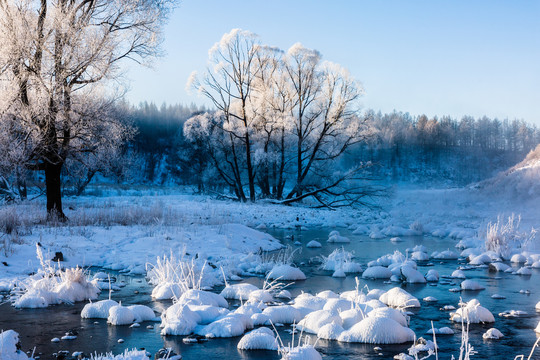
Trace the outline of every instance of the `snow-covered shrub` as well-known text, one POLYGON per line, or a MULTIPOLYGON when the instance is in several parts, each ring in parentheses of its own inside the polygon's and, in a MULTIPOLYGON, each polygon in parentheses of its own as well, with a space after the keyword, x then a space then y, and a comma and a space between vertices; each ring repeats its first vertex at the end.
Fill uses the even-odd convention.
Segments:
MULTIPOLYGON (((137 349, 129 350, 126 349, 123 354, 113 355, 112 353, 95 355, 91 355, 90 359, 93 360, 150 360, 145 350, 135 350, 137 349)), ((168 359, 172 360, 174 358, 170 356, 168 359)), ((176 356, 175 359, 179 359, 176 356)))
POLYGON ((340 271, 344 273, 360 273, 362 270, 360 264, 353 261, 354 253, 346 251, 343 247, 334 250, 328 257, 322 256, 322 263, 321 267, 323 270, 334 271, 340 271))
POLYGON ((521 249, 526 247, 526 245, 534 239, 537 231, 533 229, 528 233, 519 231, 519 227, 521 220, 521 215, 516 218, 513 213, 512 215, 508 217, 508 221, 506 223, 500 214, 498 217, 496 223, 489 223, 487 227, 485 245, 486 250, 494 252, 504 259, 508 259, 514 249, 521 249))
POLYGON ((71 304, 75 302, 91 299, 96 299, 101 290, 95 284, 87 280, 85 271, 79 267, 73 268, 62 269, 56 266, 52 265, 50 261, 45 260, 40 246, 36 244, 36 252, 41 264, 41 268, 38 273, 22 281, 19 285, 18 290, 12 293, 12 297, 13 305, 18 308, 43 308, 52 305, 64 303, 71 304))
POLYGON ((184 249, 180 258, 176 258, 172 253, 168 256, 158 257, 155 265, 151 264, 147 264, 147 276, 149 279, 149 283, 155 286, 152 292, 152 297, 159 300, 178 298, 185 292, 191 289, 200 289, 205 282, 211 286, 215 285, 215 281, 210 281, 206 278, 209 272, 206 266, 206 262, 198 261, 194 259, 188 259, 184 249))

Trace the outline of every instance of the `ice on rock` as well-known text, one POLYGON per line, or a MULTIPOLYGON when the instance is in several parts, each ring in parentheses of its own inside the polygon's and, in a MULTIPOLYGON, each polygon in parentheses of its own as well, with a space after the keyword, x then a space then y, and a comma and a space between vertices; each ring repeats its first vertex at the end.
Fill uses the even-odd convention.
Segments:
POLYGON ((228 304, 227 300, 223 296, 207 291, 201 290, 191 289, 182 294, 177 303, 185 304, 202 305, 207 305, 227 308, 228 304))
POLYGON ((341 334, 341 333, 345 331, 343 327, 337 324, 332 322, 325 325, 320 328, 317 334, 317 337, 322 339, 331 340, 337 340, 341 334))
POLYGON ((322 247, 321 243, 315 240, 313 240, 311 241, 306 244, 306 247, 311 248, 320 248, 322 247))
POLYGON ((373 267, 369 267, 363 272, 362 277, 366 279, 388 279, 392 276, 392 272, 387 268, 382 266, 371 266, 373 267))
POLYGON ((432 296, 430 296, 423 298, 423 301, 426 302, 437 302, 438 300, 438 299, 432 296))
POLYGON ((427 261, 429 260, 429 256, 426 252, 420 251, 415 251, 410 254, 410 258, 413 260, 418 261, 427 261))
POLYGON ((510 266, 505 264, 501 262, 495 262, 489 264, 489 270, 493 272, 504 272, 511 268, 510 266))
MULTIPOLYGON (((198 322, 200 324, 208 324, 225 315, 229 313, 229 310, 225 308, 212 306, 208 305, 195 305, 189 304, 191 305, 187 305, 191 311, 199 315, 200 319, 198 322)), ((237 311, 245 307, 240 307, 235 311, 237 311)))
POLYGON ((417 298, 413 296, 404 290, 398 287, 395 287, 382 294, 379 300, 389 306, 402 308, 411 307, 421 307, 420 303, 417 298))
POLYGON ((466 277, 465 273, 461 270, 457 269, 459 270, 455 270, 451 275, 452 278, 463 279, 467 278, 466 277))
POLYGON ((116 301, 108 299, 107 300, 103 300, 91 303, 86 304, 81 312, 81 318, 96 318, 107 319, 109 315, 109 311, 111 307, 119 305, 116 301))
POLYGON ((345 329, 349 329, 357 323, 364 319, 367 315, 367 313, 359 308, 354 308, 344 311, 340 312, 339 315, 341 317, 342 321, 342 327, 345 329))
POLYGON ((392 237, 390 240, 390 241, 395 243, 398 242, 402 242, 403 240, 399 237, 392 237))
POLYGON ((289 348, 280 349, 285 353, 282 358, 289 360, 322 360, 322 357, 312 345, 307 345, 306 345, 289 348))
POLYGON ((466 290, 475 291, 483 290, 486 288, 474 280, 464 280, 461 284, 460 286, 462 290, 466 290))
POLYGON ((519 275, 526 276, 530 276, 532 275, 532 271, 529 268, 525 267, 521 267, 516 273, 519 275))
POLYGON ((245 334, 240 340, 237 346, 238 349, 243 350, 278 350, 278 344, 275 336, 273 332, 269 329, 265 327, 261 327, 245 334))
POLYGON ((13 330, 7 330, 5 331, 0 331, 0 359, 5 360, 25 360, 29 357, 22 351, 17 349, 17 345, 19 342, 19 334, 13 330))
POLYGON ((253 328, 253 322, 250 316, 234 313, 229 313, 224 317, 217 320, 195 331, 199 335, 209 338, 225 338, 239 336, 243 334, 248 329, 253 328))
POLYGON ((409 265, 402 265, 400 269, 401 273, 401 277, 405 282, 410 283, 426 283, 426 279, 424 278, 423 274, 409 265))
POLYGON ((263 310, 263 314, 268 316, 275 325, 276 323, 287 324, 298 323, 303 317, 301 312, 296 308, 292 306, 288 305, 281 305, 277 306, 272 306, 267 308, 263 310))
POLYGON ((338 339, 341 342, 354 342, 376 344, 399 344, 412 341, 414 340, 415 336, 414 332, 410 329, 403 326, 391 318, 379 317, 367 317, 355 325, 350 329, 342 332, 338 339))
POLYGON ((287 290, 281 290, 276 296, 276 298, 281 299, 291 299, 292 297, 291 293, 287 290))
POLYGON ((448 327, 444 327, 440 328, 432 328, 427 331, 426 334, 431 335, 433 335, 435 332, 435 335, 452 335, 455 333, 454 330, 448 327))
POLYGON ((127 307, 132 311, 135 319, 134 321, 137 322, 151 321, 155 320, 156 317, 154 312, 150 307, 143 305, 132 305, 127 307))
POLYGON ((511 258, 511 262, 514 263, 526 263, 527 261, 527 257, 522 254, 514 254, 511 258))
POLYGON ((326 303, 323 308, 323 310, 327 310, 333 314, 338 314, 339 312, 351 309, 354 305, 354 303, 349 300, 344 299, 332 298, 333 299, 328 299, 326 303))
POLYGON ((447 250, 440 252, 435 252, 431 254, 431 256, 433 259, 442 260, 454 260, 458 259, 459 255, 455 252, 448 249, 449 250, 447 250))
POLYGON ((299 269, 286 264, 283 264, 274 266, 267 276, 268 279, 276 279, 290 281, 305 280, 306 278, 305 274, 299 269))
POLYGON ((330 290, 324 290, 326 291, 322 291, 316 294, 317 297, 324 299, 332 299, 339 298, 339 295, 338 295, 334 292, 330 290))
POLYGON ((259 289, 256 286, 248 283, 241 283, 237 284, 228 285, 221 291, 220 295, 226 299, 247 300, 252 292, 259 289))
POLYGON ((327 242, 332 243, 350 243, 350 239, 346 237, 339 235, 341 234, 337 231, 332 231, 329 235, 327 242))
POLYGON ((307 313, 318 310, 322 310, 325 305, 327 301, 326 299, 315 296, 308 293, 302 293, 295 298, 294 303, 294 307, 301 311, 301 313, 305 316, 307 313))
POLYGON ((181 303, 176 303, 169 307, 162 316, 161 331, 161 335, 188 335, 192 333, 197 325, 202 321, 201 317, 195 312, 191 310, 189 306, 181 303))
POLYGON ((329 311, 325 310, 319 310, 310 313, 303 319, 298 323, 297 328, 298 330, 313 334, 317 334, 321 327, 327 324, 334 323, 338 325, 342 325, 342 319, 337 313, 333 313, 329 311))
POLYGON ((494 328, 491 328, 485 332, 482 336, 483 339, 497 340, 503 337, 504 336, 498 329, 494 328))
POLYGON ((109 323, 112 325, 131 325, 135 320, 135 316, 133 312, 130 308, 122 306, 120 303, 119 305, 113 306, 109 310, 109 315, 107 321, 109 323))
POLYGON ((381 317, 388 318, 392 319, 397 322, 401 325, 407 327, 408 325, 407 317, 404 313, 397 309, 386 307, 384 308, 378 308, 371 310, 373 311, 368 312, 368 317, 381 317))
POLYGON ((460 323, 462 320, 467 323, 467 319, 471 323, 490 323, 495 322, 495 318, 489 310, 481 306, 479 301, 476 299, 472 299, 464 306, 456 310, 456 312, 451 314, 450 320, 456 322, 460 323))
POLYGON ((439 274, 436 270, 432 269, 430 269, 427 273, 425 277, 426 281, 429 282, 438 282, 439 280, 439 274))

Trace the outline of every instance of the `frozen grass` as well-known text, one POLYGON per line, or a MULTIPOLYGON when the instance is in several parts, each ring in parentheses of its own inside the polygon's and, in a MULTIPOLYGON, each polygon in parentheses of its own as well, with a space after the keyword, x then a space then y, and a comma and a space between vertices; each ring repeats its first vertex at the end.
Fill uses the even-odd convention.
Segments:
POLYGON ((20 283, 16 289, 12 291, 11 301, 14 306, 21 308, 36 308, 63 303, 71 304, 77 301, 81 301, 96 298, 100 291, 93 283, 87 281, 86 273, 83 269, 78 267, 74 268, 62 269, 53 265, 51 261, 45 260, 40 246, 36 244, 36 253, 42 267, 37 274, 26 279, 20 283))
POLYGON ((516 217, 513 213, 506 222, 500 214, 497 218, 497 223, 488 223, 486 234, 485 247, 487 251, 492 251, 496 253, 504 259, 509 259, 513 250, 516 249, 525 249, 530 242, 535 238, 537 230, 533 229, 528 233, 519 231, 521 216, 516 217))

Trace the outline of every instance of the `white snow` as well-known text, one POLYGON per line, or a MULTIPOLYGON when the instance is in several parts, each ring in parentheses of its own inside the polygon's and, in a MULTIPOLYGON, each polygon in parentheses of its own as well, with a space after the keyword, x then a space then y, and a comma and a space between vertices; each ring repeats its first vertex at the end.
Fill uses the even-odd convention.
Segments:
POLYGON ((267 308, 263 310, 263 314, 267 315, 275 325, 277 323, 287 324, 298 323, 303 317, 300 311, 294 307, 289 305, 280 305, 278 306, 272 306, 267 308))
POLYGON ((131 325, 136 320, 135 316, 133 312, 129 307, 125 307, 120 304, 119 305, 113 306, 109 309, 109 315, 107 321, 109 323, 112 325, 131 325))
POLYGON ((280 264, 282 265, 277 265, 273 267, 271 271, 267 275, 267 279, 276 279, 290 281, 305 280, 306 278, 305 274, 299 269, 286 264, 280 264))
POLYGON ((342 326, 342 320, 340 316, 336 313, 331 312, 327 310, 319 310, 310 313, 303 319, 298 323, 297 328, 298 330, 313 334, 317 334, 322 326, 332 323, 338 325, 342 326))
POLYGON ((491 328, 485 332, 482 336, 483 339, 488 339, 497 340, 503 337, 504 336, 498 329, 494 328, 491 328))
POLYGON ((421 307, 420 303, 417 298, 416 298, 403 289, 398 287, 394 287, 386 292, 380 296, 379 300, 385 304, 389 306, 401 308, 414 307, 421 307))
POLYGON ((311 248, 318 248, 322 247, 321 243, 315 240, 312 240, 306 244, 306 247, 311 248))
POLYGON ((19 342, 19 334, 13 330, 9 330, 3 331, 3 329, 0 333, 0 359, 5 360, 25 360, 29 357, 22 351, 17 349, 17 345, 19 342))
POLYGON ((355 325, 350 329, 343 332, 339 336, 338 341, 343 342, 355 342, 375 344, 398 344, 413 341, 415 337, 414 333, 411 329, 404 327, 393 319, 382 317, 367 317, 355 325))
POLYGON ((495 322, 495 318, 489 310, 481 306, 480 302, 476 299, 472 299, 464 306, 457 309, 456 312, 451 314, 450 320, 458 323, 462 321, 473 323, 490 323, 495 322))
POLYGON ((461 289, 466 290, 474 291, 483 290, 486 288, 479 283, 473 280, 468 279, 470 280, 465 280, 460 284, 461 289))
POLYGON ((278 344, 275 336, 273 332, 269 329, 265 327, 261 327, 245 334, 238 343, 237 348, 243 350, 278 350, 278 344))
POLYGON ((392 272, 387 268, 382 266, 371 266, 373 267, 369 267, 363 272, 362 277, 368 279, 388 279, 392 276, 392 272))
POLYGON ((251 329, 254 326, 250 316, 236 313, 230 313, 225 316, 199 329, 196 329, 196 334, 211 338, 223 338, 239 336, 243 334, 247 329, 251 329))

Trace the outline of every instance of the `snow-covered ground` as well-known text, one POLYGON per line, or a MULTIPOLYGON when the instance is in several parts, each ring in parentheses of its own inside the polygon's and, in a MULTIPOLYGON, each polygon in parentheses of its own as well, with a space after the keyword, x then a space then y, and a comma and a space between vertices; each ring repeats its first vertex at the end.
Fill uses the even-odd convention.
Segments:
MULTIPOLYGON (((0 291, 11 290, 17 283, 19 289, 28 288, 26 295, 19 294, 14 304, 52 304, 96 298, 96 288, 106 288, 106 279, 97 278, 88 284, 78 272, 73 277, 49 261, 61 251, 63 258, 62 267, 70 268, 94 266, 134 274, 147 274, 155 288, 153 298, 175 298, 175 303, 162 316, 163 334, 196 334, 208 337, 238 336, 257 325, 300 322, 299 327, 322 338, 347 342, 398 343, 414 340, 414 333, 393 313, 383 313, 377 307, 393 306, 402 309, 421 306, 419 301, 397 287, 387 292, 377 290, 359 299, 358 291, 339 294, 299 295, 292 304, 266 307, 265 303, 274 301, 280 289, 271 282, 262 289, 245 286, 227 286, 221 295, 248 302, 236 311, 225 310, 227 301, 219 295, 202 291, 218 284, 252 274, 266 274, 269 280, 303 280, 305 276, 300 269, 291 266, 292 251, 286 250, 274 255, 264 253, 282 248, 281 243, 264 231, 271 229, 287 229, 304 230, 320 228, 333 229, 326 242, 336 244, 336 251, 323 260, 323 268, 334 272, 334 277, 344 277, 348 273, 360 273, 365 269, 353 260, 353 255, 338 247, 351 240, 339 234, 340 229, 383 241, 397 242, 399 236, 422 235, 454 239, 471 266, 489 267, 496 271, 513 270, 500 261, 510 261, 523 264, 516 274, 530 277, 531 267, 540 266, 540 238, 531 229, 540 227, 540 199, 531 184, 531 176, 540 182, 538 152, 531 155, 521 164, 489 181, 462 189, 428 189, 395 188, 391 196, 380 200, 380 209, 311 209, 299 206, 289 207, 266 203, 248 204, 216 200, 209 197, 181 194, 138 194, 66 199, 66 213, 70 220, 65 224, 43 224, 42 204, 38 202, 0 207, 0 215, 12 227, 11 234, 3 234, 0 246, 0 291), (69 297, 64 289, 85 286, 81 296, 69 297), (359 305, 369 306, 358 312, 359 305)), ((390 279, 395 282, 422 283, 439 281, 439 275, 434 269, 426 277, 416 269, 416 263, 432 259, 456 259, 460 250, 439 252, 429 255, 422 245, 412 248, 408 256, 397 252, 372 260, 362 277, 390 279)), ((266 332, 251 332, 242 344, 246 348, 263 347, 276 348, 266 332)), ((109 319, 110 324, 131 323, 137 318, 129 308, 119 305, 109 319)), ((480 314, 470 322, 491 322, 493 316, 475 300, 465 305, 480 314)), ((473 280, 461 282, 462 291, 481 290, 473 280)), ((452 316, 452 321, 461 322, 464 309, 458 309, 452 316)))

